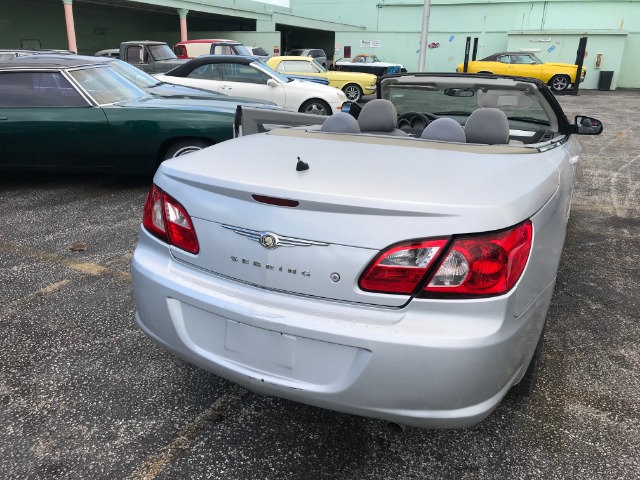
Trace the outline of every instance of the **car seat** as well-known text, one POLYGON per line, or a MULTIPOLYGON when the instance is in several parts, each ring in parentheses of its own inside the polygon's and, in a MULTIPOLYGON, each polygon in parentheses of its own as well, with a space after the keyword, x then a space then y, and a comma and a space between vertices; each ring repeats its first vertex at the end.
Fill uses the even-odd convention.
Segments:
POLYGON ((422 133, 420 138, 424 139, 449 142, 466 143, 466 138, 464 129, 456 120, 449 118, 438 118, 427 125, 427 126, 422 133))
POLYGON ((397 112, 395 106, 391 101, 384 99, 375 99, 366 103, 363 107, 358 117, 358 122, 362 133, 378 134, 396 136, 407 136, 407 133, 396 128, 397 120, 397 112))
POLYGON ((505 113, 499 109, 486 107, 475 110, 469 117, 465 123, 464 132, 468 143, 496 145, 509 144, 509 123, 505 113))
POLYGON ((321 126, 320 130, 324 132, 341 133, 348 133, 352 134, 357 133, 361 133, 361 130, 357 120, 349 114, 342 112, 337 112, 326 119, 321 126))

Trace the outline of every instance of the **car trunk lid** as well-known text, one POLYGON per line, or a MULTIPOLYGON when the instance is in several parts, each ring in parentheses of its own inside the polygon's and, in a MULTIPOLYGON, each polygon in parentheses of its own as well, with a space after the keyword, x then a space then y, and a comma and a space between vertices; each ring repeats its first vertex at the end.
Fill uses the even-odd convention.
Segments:
POLYGON ((454 146, 418 140, 368 136, 349 136, 294 129, 279 129, 263 135, 251 135, 164 163, 155 178, 156 184, 180 202, 191 215, 200 244, 200 253, 193 256, 174 247, 173 254, 178 259, 216 274, 263 288, 336 300, 399 307, 409 299, 406 295, 374 294, 358 289, 358 280, 362 272, 380 251, 395 243, 408 240, 496 230, 513 225, 532 215, 552 196, 558 185, 558 174, 554 165, 530 148, 454 146), (300 161, 307 165, 308 169, 299 169, 300 161))

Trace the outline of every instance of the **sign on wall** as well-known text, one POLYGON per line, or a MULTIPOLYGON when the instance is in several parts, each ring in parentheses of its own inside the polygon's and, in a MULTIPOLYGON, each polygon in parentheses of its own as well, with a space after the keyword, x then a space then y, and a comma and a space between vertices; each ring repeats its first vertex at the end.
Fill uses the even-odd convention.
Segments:
POLYGON ((381 41, 379 40, 361 40, 360 43, 360 47, 364 47, 375 48, 381 47, 381 41))

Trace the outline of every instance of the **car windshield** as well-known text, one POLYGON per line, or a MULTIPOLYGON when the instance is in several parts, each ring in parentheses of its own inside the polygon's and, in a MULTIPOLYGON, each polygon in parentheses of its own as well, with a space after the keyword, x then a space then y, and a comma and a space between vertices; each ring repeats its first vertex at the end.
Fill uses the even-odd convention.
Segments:
POLYGON ((233 44, 232 47, 236 55, 252 55, 252 54, 247 48, 247 47, 241 44, 233 44))
POLYGON ((540 64, 545 63, 535 55, 531 53, 529 54, 535 61, 535 63, 540 64))
POLYGON ((170 47, 165 44, 160 44, 158 45, 149 45, 149 50, 152 56, 155 61, 168 60, 173 59, 177 59, 177 57, 170 47))
POLYGON ((261 60, 257 60, 250 65, 262 70, 270 76, 276 78, 285 83, 291 82, 293 79, 276 71, 263 61, 261 60))
POLYGON ((98 67, 88 68, 72 70, 68 72, 87 94, 89 94, 99 105, 119 103, 124 101, 142 98, 148 95, 145 92, 118 73, 107 66, 102 66, 98 67))
POLYGON ((261 47, 254 47, 252 48, 253 52, 253 55, 263 56, 267 56, 269 55, 267 51, 261 47))
POLYGON ((378 62, 380 61, 377 56, 373 55, 371 55, 364 57, 365 59, 365 63, 371 63, 378 62))
POLYGON ((301 49, 297 49, 295 50, 291 50, 289 53, 289 55, 294 56, 301 56, 303 54, 303 50, 301 49))
POLYGON ((312 60, 311 62, 315 68, 319 70, 320 72, 325 73, 329 71, 315 60, 312 60))
POLYGON ((135 85, 141 88, 149 88, 157 85, 161 83, 156 78, 141 70, 121 60, 113 60, 108 62, 108 65, 135 85))
POLYGON ((462 124, 472 112, 482 107, 500 108, 510 120, 538 125, 550 125, 549 118, 536 96, 529 91, 500 89, 492 90, 484 86, 477 86, 467 87, 429 84, 419 85, 406 85, 397 84, 385 86, 383 95, 395 105, 398 115, 410 112, 416 112, 424 114, 431 118, 443 116, 456 117, 462 124))

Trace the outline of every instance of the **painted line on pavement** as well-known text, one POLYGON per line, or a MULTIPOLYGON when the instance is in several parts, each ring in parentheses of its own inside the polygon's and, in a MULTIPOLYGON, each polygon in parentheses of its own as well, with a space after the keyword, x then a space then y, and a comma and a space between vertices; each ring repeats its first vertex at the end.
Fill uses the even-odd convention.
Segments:
POLYGON ((175 436, 173 440, 167 445, 161 448, 158 453, 147 458, 132 474, 129 478, 132 480, 153 480, 171 463, 180 457, 188 449, 201 433, 207 429, 215 422, 221 420, 227 411, 241 400, 242 396, 248 391, 238 385, 234 385, 223 395, 219 398, 193 422, 189 424, 175 436))

